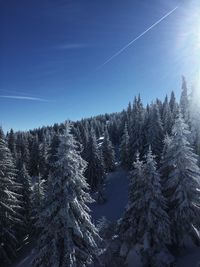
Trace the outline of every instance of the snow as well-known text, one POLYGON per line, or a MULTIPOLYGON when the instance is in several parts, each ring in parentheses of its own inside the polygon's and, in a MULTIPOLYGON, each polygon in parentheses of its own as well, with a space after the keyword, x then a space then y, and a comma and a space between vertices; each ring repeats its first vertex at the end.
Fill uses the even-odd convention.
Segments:
POLYGON ((140 252, 141 247, 138 245, 136 245, 136 246, 132 248, 129 252, 127 256, 127 260, 126 260, 128 267, 142 267, 142 263, 141 259, 140 252))
POLYGON ((103 216, 107 218, 110 222, 111 221, 119 220, 123 213, 128 200, 128 173, 125 171, 119 168, 114 172, 108 174, 106 181, 106 193, 107 201, 103 204, 94 203, 91 205, 92 215, 93 219, 97 221, 98 220, 103 216))
MULTIPOLYGON (((115 172, 108 174, 107 178, 106 187, 107 202, 102 205, 95 203, 91 205, 92 212, 92 216, 95 221, 99 220, 104 215, 108 220, 113 221, 119 219, 122 215, 128 199, 128 173, 123 170, 119 168, 115 172)), ((188 248, 177 260, 177 267, 200 267, 200 248, 192 248, 194 249, 188 248)), ((31 262, 34 256, 34 248, 33 250, 34 245, 29 244, 25 248, 20 254, 16 262, 9 267, 27 267, 31 266, 31 262)), ((141 267, 141 260, 140 256, 138 252, 140 248, 135 246, 127 255, 127 261, 128 267, 141 267)))
MULTIPOLYGON (((99 220, 104 215, 108 220, 113 221, 117 220, 121 217, 128 200, 128 173, 120 168, 114 172, 108 174, 106 181, 106 191, 107 201, 102 205, 95 203, 91 205, 91 213, 92 217, 95 221, 99 220)), ((20 254, 16 262, 9 267, 30 267, 34 256, 34 246, 29 244, 24 249, 20 254)))
POLYGON ((97 141, 98 147, 101 147, 103 143, 104 139, 104 136, 100 136, 102 137, 99 137, 97 141))
POLYGON ((126 243, 124 242, 121 247, 120 252, 121 253, 119 253, 121 257, 126 257, 126 256, 128 252, 128 247, 126 243))
POLYGON ((189 249, 186 251, 184 251, 184 255, 182 255, 178 258, 177 263, 177 267, 200 267, 200 248, 196 247, 197 248, 189 249))

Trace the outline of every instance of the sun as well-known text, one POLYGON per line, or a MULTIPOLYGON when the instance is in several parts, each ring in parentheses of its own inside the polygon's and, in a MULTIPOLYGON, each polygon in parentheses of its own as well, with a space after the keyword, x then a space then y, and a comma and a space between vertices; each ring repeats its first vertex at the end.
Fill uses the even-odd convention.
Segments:
POLYGON ((196 1, 191 1, 183 7, 180 11, 180 15, 178 19, 177 26, 178 24, 177 33, 177 41, 176 52, 180 61, 182 65, 182 69, 185 73, 183 74, 191 76, 191 77, 194 82, 196 88, 197 86, 200 93, 200 0, 196 1))
MULTIPOLYGON (((200 52, 200 17, 199 15, 196 19, 198 20, 194 21, 193 27, 192 28, 194 29, 191 29, 192 36, 190 37, 192 37, 195 49, 198 50, 199 54, 200 52)), ((200 10, 199 11, 200 13, 200 10)))

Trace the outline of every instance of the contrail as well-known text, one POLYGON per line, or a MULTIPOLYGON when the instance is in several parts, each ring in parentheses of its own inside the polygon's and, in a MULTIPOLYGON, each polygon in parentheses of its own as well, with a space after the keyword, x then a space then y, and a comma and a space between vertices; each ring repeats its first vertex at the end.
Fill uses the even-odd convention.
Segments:
POLYGON ((123 47, 117 52, 109 58, 101 65, 96 69, 98 69, 102 68, 104 66, 108 63, 113 59, 123 52, 125 50, 135 42, 149 31, 152 29, 166 18, 174 12, 175 12, 175 11, 178 7, 178 6, 176 7, 166 14, 161 18, 153 24, 143 32, 127 44, 123 47))
POLYGON ((40 98, 27 96, 22 96, 6 95, 0 95, 0 98, 14 99, 19 100, 27 100, 34 101, 45 102, 49 102, 48 100, 40 98))

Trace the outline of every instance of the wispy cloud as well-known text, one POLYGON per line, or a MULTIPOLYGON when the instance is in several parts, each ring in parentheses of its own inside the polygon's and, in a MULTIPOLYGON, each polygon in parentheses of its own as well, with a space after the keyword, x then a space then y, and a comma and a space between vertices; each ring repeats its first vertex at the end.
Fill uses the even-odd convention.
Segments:
POLYGON ((43 102, 49 102, 49 100, 41 98, 29 96, 24 96, 8 95, 0 95, 0 98, 14 99, 17 100, 34 101, 43 102))
POLYGON ((80 43, 72 43, 70 44, 63 44, 56 46, 56 49, 61 50, 70 50, 77 49, 86 48, 90 46, 88 44, 80 43))
POLYGON ((16 95, 16 94, 19 95, 24 95, 28 94, 24 91, 14 90, 0 89, 0 92, 4 93, 2 94, 16 95))

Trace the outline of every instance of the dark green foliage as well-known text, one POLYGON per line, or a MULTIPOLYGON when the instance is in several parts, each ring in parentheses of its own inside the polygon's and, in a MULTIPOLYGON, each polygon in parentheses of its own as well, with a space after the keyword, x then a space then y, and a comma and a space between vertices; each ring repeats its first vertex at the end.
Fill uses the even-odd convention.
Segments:
POLYGON ((102 154, 104 163, 104 167, 106 172, 110 172, 114 170, 115 168, 115 154, 114 149, 110 140, 109 135, 107 129, 106 129, 104 134, 104 138, 101 149, 102 149, 102 154))
POLYGON ((13 258, 16 254, 16 250, 18 246, 18 241, 16 237, 16 230, 20 223, 21 223, 20 218, 19 211, 21 208, 21 196, 18 194, 20 187, 19 183, 16 182, 16 176, 17 172, 14 163, 10 150, 9 150, 2 130, 0 127, 0 263, 10 263, 13 258))

